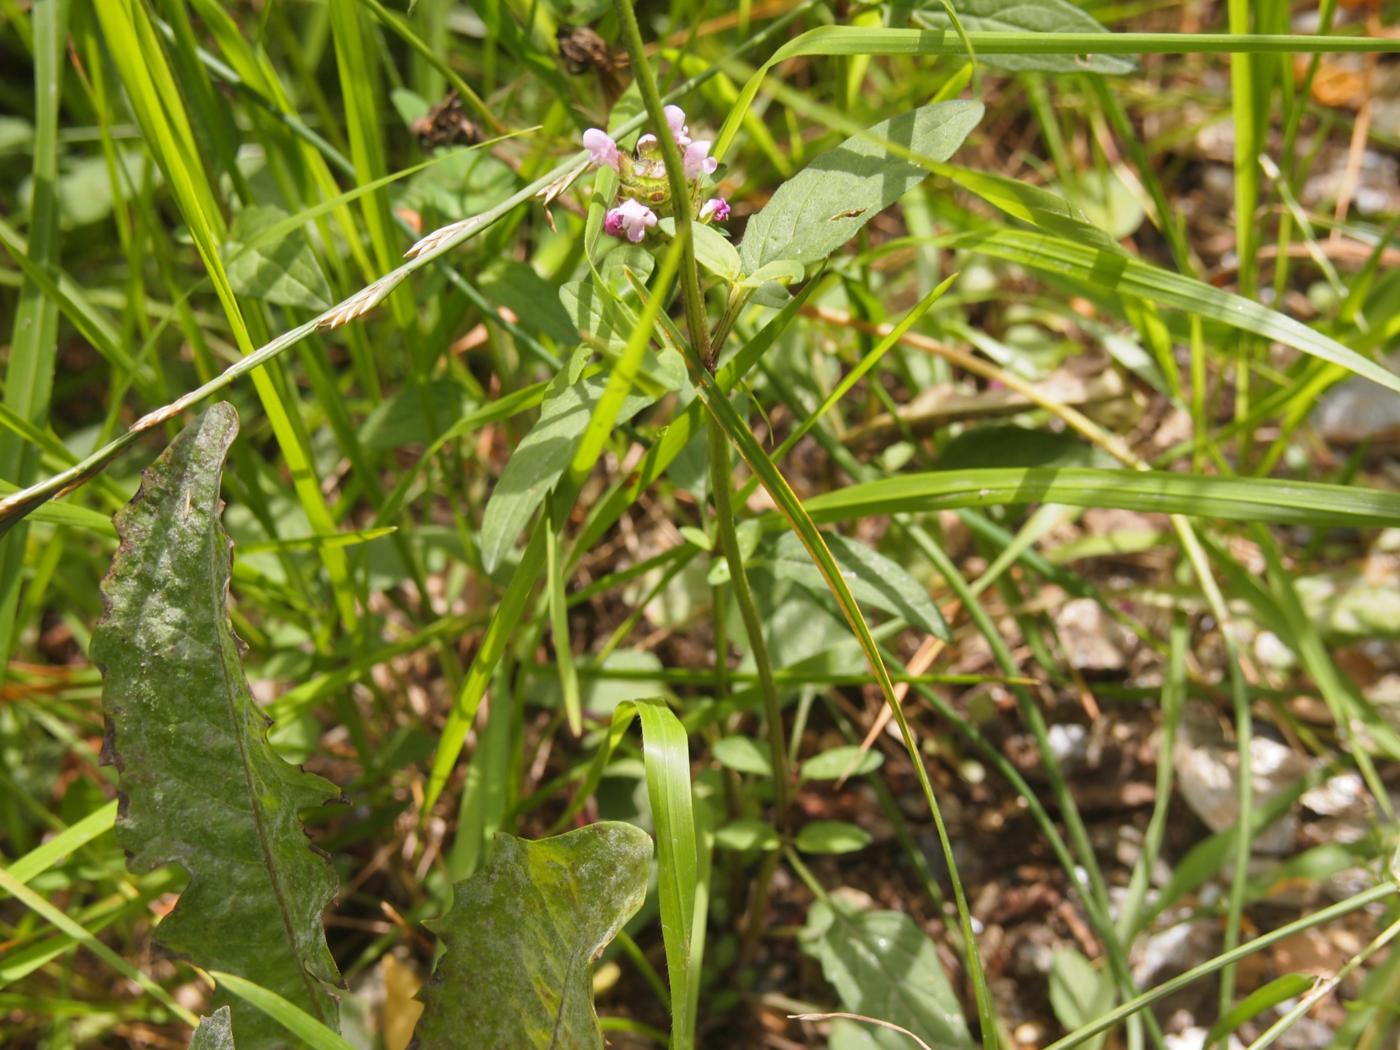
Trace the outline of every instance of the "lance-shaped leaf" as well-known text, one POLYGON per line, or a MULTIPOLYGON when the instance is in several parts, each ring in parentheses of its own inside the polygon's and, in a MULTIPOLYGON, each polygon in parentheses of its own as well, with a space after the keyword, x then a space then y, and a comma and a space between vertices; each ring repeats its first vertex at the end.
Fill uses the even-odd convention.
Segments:
POLYGON ((443 939, 447 950, 421 996, 426 1007, 416 1033, 420 1050, 455 1050, 469 1044, 475 1050, 601 1050, 603 1041, 592 998, 590 961, 638 909, 645 898, 652 853, 650 836, 631 824, 603 821, 557 836, 533 842, 498 833, 483 868, 455 887, 453 908, 430 927, 443 939))
POLYGON ((879 123, 815 158, 809 165, 777 189, 765 207, 749 221, 739 252, 745 273, 752 274, 775 260, 793 260, 804 263, 823 260, 857 233, 868 222, 928 176, 927 163, 947 161, 981 119, 985 108, 979 101, 954 100, 931 104, 879 123))
MULTIPOLYGON (((501 563, 534 512, 544 500, 568 467, 578 441, 586 429, 606 382, 595 376, 565 388, 543 405, 539 419, 516 447, 490 497, 483 515, 480 538, 482 562, 489 573, 501 563)), ((651 402, 652 398, 638 393, 628 395, 618 413, 616 423, 624 423, 651 402)))
MULTIPOLYGON (((117 835, 133 872, 144 873, 174 862, 189 872, 190 880, 178 904, 155 931, 158 942, 204 968, 244 975, 294 1003, 330 1027, 337 1027, 337 1004, 329 986, 340 981, 324 937, 321 913, 337 889, 332 867, 308 842, 297 812, 335 797, 337 788, 282 761, 267 742, 266 719, 254 703, 240 665, 240 643, 231 630, 226 609, 232 546, 220 523, 220 481, 223 461, 239 425, 232 406, 219 402, 190 424, 144 474, 139 493, 114 519, 121 543, 103 587, 108 611, 93 633, 91 655, 104 669, 104 709, 109 728, 103 754, 121 773, 117 835)), ((221 993, 214 1006, 231 1003, 235 1031, 244 1048, 291 1046, 290 1036, 260 1012, 221 993)))

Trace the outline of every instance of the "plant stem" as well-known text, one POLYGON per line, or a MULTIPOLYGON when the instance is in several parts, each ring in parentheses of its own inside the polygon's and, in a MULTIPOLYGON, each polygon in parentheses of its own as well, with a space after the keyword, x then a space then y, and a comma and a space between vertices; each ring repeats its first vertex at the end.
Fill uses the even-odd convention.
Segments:
POLYGON ((657 138, 665 163, 670 189, 676 236, 682 240, 681 284, 688 333, 693 349, 709 367, 713 367, 691 230, 690 190, 684 174, 680 150, 668 129, 663 102, 657 87, 655 77, 645 53, 639 26, 630 0, 615 0, 615 8, 637 86, 647 113, 657 131, 657 138))
MULTIPOLYGON (((734 523, 731 486, 731 464, 727 441, 718 424, 711 418, 709 424, 712 489, 714 493, 717 530, 720 547, 730 567, 732 587, 744 624, 757 672, 767 725, 774 785, 774 805, 780 832, 785 825, 790 793, 789 771, 781 708, 760 618, 746 577, 734 523)), ((717 652, 717 660, 723 660, 723 654, 717 652)))

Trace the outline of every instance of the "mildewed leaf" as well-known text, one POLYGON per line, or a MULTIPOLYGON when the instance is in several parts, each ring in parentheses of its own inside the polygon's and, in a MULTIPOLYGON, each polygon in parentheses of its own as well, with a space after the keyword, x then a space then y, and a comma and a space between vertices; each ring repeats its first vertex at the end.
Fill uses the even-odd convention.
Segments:
POLYGON ((327 309, 332 301, 329 285, 304 234, 298 230, 265 245, 259 234, 287 220, 287 214, 275 206, 255 205, 243 209, 235 215, 226 240, 220 248, 230 283, 236 293, 276 304, 320 311, 327 309))
MULTIPOLYGON (((967 32, 1108 33, 1107 29, 1091 16, 1067 0, 958 0, 956 7, 958 17, 967 32)), ((1129 74, 1136 69, 1131 61, 1112 55, 982 55, 979 51, 978 60, 993 68, 1011 71, 1040 71, 1056 73, 1091 72, 1106 74, 1129 74)), ((928 9, 916 13, 915 20, 928 28, 949 29, 953 27, 945 10, 936 1, 926 5, 928 9)))
POLYGON ((235 1044, 232 1034, 230 1010, 226 1006, 218 1009, 209 1016, 201 1018, 200 1022, 193 1035, 189 1050, 234 1050, 235 1044))
MULTIPOLYGON (((935 945, 907 915, 892 911, 861 911, 839 900, 815 902, 799 939, 804 951, 821 962, 824 976, 835 988, 843 1007, 850 1012, 893 1022, 938 1048, 969 1048, 973 1046, 956 997, 943 970, 935 945)), ((875 1044, 887 1050, 909 1050, 909 1039, 887 1029, 870 1028, 875 1044)))
MULTIPOLYGON (((543 405, 539 419, 515 449, 492 493, 483 515, 481 530, 481 555, 484 568, 489 572, 494 570, 570 463, 576 443, 587 427, 595 405, 605 386, 601 379, 592 378, 568 387, 543 405)), ((636 393, 627 396, 617 418, 619 424, 629 419, 651 402, 652 398, 636 393)))
POLYGON ((498 833, 482 870, 455 886, 453 908, 430 926, 446 944, 446 952, 421 995, 426 1007, 416 1033, 420 1050, 455 1050, 466 1045, 481 1050, 602 1050, 603 1039, 593 1004, 590 967, 592 958, 639 908, 645 898, 652 854, 650 836, 631 824, 602 821, 553 838, 532 841, 498 833))
MULTIPOLYGON (((862 603, 897 615, 913 626, 946 641, 950 636, 946 623, 925 589, 902 566, 862 543, 829 531, 825 536, 828 547, 839 565, 854 596, 862 603)), ((775 544, 772 565, 775 575, 792 579, 819 594, 826 594, 826 581, 796 535, 789 532, 782 535, 775 544)))
MULTIPOLYGON (((228 403, 216 403, 185 429, 144 474, 140 492, 114 520, 122 543, 103 586, 108 611, 93 633, 91 655, 104 671, 104 707, 109 729, 103 753, 120 769, 123 806, 115 829, 133 872, 144 873, 174 862, 189 872, 189 883, 175 909, 158 925, 156 940, 204 968, 248 976, 333 1028, 338 1026, 336 1001, 329 987, 340 980, 325 941, 320 915, 337 888, 332 868, 308 843, 297 813, 338 795, 335 786, 281 761, 267 740, 265 719, 249 692, 226 609, 232 548, 219 520, 221 468, 239 422, 228 403)), ((290 1036, 257 1010, 235 1001, 232 1018, 246 1048, 291 1046, 290 1036)), ((221 987, 214 1006, 231 1002, 221 987)))
POLYGON ((984 109, 980 102, 958 100, 927 105, 875 125, 815 159, 799 173, 779 187, 765 207, 750 220, 739 252, 746 273, 753 273, 766 264, 781 259, 810 263, 828 257, 881 211, 926 178, 929 170, 907 158, 911 154, 937 162, 947 161, 981 119, 984 109))

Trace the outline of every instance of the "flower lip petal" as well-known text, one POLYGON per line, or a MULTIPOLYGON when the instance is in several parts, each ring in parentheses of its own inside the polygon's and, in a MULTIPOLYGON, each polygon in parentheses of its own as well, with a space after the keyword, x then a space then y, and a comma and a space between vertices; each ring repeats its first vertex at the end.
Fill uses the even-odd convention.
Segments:
POLYGON ((691 141, 686 123, 686 115, 680 107, 673 105, 667 105, 663 111, 673 136, 678 146, 683 149, 690 145, 691 141))
POLYGON ((686 178, 694 179, 703 174, 713 173, 718 167, 718 160, 709 156, 709 151, 712 144, 711 140, 694 140, 686 147, 683 159, 683 165, 686 178))
POLYGON ((619 169, 619 152, 615 141, 604 130, 597 128, 588 128, 582 136, 582 145, 589 150, 591 163, 595 166, 607 165, 615 169, 619 169))
POLYGON ((633 243, 638 243, 645 237, 647 230, 656 225, 657 217, 652 210, 639 202, 629 198, 610 211, 605 218, 605 230, 615 236, 626 235, 627 239, 633 243))

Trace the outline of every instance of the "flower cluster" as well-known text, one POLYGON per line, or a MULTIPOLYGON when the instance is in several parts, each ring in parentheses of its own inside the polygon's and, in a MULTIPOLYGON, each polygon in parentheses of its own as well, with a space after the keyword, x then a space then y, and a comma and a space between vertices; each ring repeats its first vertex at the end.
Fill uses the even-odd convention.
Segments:
MULTIPOLYGON (((582 141, 595 167, 607 165, 619 173, 621 201, 606 213, 603 230, 611 236, 624 237, 634 243, 639 243, 658 222, 658 216, 671 212, 670 190, 660 144, 655 135, 646 133, 638 140, 634 154, 624 153, 606 132, 597 128, 590 128, 583 134, 582 141)), ((664 111, 669 130, 682 155, 683 174, 689 183, 700 222, 725 221, 730 215, 730 206, 723 197, 713 197, 699 203, 702 178, 714 173, 719 165, 717 159, 710 156, 712 140, 691 138, 684 111, 679 106, 667 105, 664 111)))

